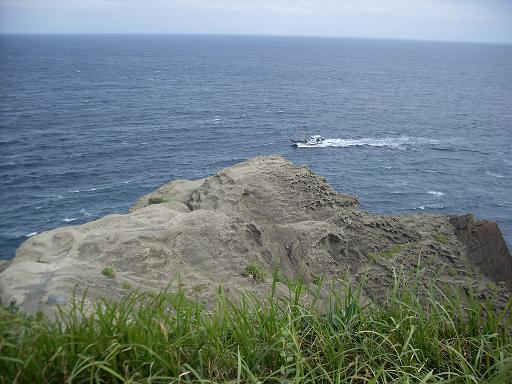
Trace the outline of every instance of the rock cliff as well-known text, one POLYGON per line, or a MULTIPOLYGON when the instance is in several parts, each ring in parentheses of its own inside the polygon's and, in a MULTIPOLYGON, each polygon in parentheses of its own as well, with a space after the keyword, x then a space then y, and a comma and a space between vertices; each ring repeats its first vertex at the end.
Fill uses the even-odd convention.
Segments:
MULTIPOLYGON (((271 276, 260 282, 242 273, 249 264, 259 264, 270 274, 276 267, 285 282, 300 277, 313 286, 321 276, 335 285, 364 281, 364 294, 369 298, 380 299, 397 274, 410 278, 420 288, 432 283, 466 292, 472 291, 480 298, 493 297, 497 306, 502 306, 512 290, 512 259, 498 227, 492 222, 475 220, 471 215, 456 217, 428 214, 389 216, 368 213, 360 210, 358 198, 336 192, 325 180, 305 167, 299 167, 278 156, 254 158, 223 170, 216 175, 195 181, 174 180, 138 200, 128 214, 111 215, 80 226, 59 228, 33 236, 20 246, 13 261, 0 275, 0 291, 3 305, 11 303, 29 312, 69 303, 73 294, 80 295, 86 290, 89 298, 116 298, 132 288, 155 291, 178 282, 191 295, 208 303, 221 283, 229 294, 235 296, 244 290, 260 295, 266 294, 271 285, 271 276)), ((278 290, 284 293, 287 285, 279 283, 278 290)))

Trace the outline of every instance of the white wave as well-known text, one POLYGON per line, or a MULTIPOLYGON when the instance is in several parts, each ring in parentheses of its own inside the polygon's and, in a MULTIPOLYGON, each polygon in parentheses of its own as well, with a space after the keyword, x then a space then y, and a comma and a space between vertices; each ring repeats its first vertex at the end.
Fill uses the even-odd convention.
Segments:
POLYGON ((87 216, 91 216, 91 213, 85 210, 86 209, 81 209, 80 212, 82 215, 87 216))
POLYGON ((445 207, 445 206, 437 204, 426 204, 428 205, 423 205, 416 208, 417 209, 421 210, 430 209, 444 209, 445 207))
POLYGON ((86 191, 95 191, 98 189, 96 188, 91 188, 86 191))
POLYGON ((35 209, 37 210, 42 209, 42 206, 36 206, 35 209))
POLYGON ((63 195, 57 194, 52 194, 48 195, 36 195, 36 197, 50 198, 53 199, 63 199, 63 195))
POLYGON ((506 176, 499 174, 488 171, 486 171, 485 174, 499 179, 503 179, 507 177, 506 176))
POLYGON ((67 192, 71 193, 78 193, 81 191, 79 190, 72 190, 67 192))
POLYGON ((437 191, 429 191, 426 193, 436 196, 441 196, 445 195, 445 193, 437 191))
POLYGON ((66 218, 61 221, 66 222, 71 222, 79 219, 77 218, 66 218))
POLYGON ((331 147, 352 147, 357 146, 382 147, 399 148, 405 145, 411 145, 438 142, 434 139, 416 138, 405 136, 400 136, 398 137, 368 138, 352 139, 330 138, 326 139, 320 144, 312 145, 301 143, 297 143, 297 147, 304 148, 331 147))
POLYGON ((26 237, 28 238, 33 236, 39 233, 37 232, 32 232, 30 233, 25 235, 25 237, 26 237))

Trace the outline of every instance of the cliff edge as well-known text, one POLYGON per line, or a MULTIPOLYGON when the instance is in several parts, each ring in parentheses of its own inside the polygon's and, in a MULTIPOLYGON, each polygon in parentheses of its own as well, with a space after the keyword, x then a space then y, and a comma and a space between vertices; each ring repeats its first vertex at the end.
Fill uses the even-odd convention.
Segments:
MULTIPOLYGON (((421 288, 430 284, 473 293, 480 298, 493 298, 497 307, 502 306, 512 292, 512 258, 495 222, 475 220, 472 215, 454 217, 430 214, 387 216, 360 211, 358 198, 336 192, 325 180, 305 167, 296 166, 278 155, 254 158, 225 169, 213 176, 194 181, 174 180, 138 200, 127 214, 111 215, 79 226, 58 228, 29 238, 19 248, 13 261, 0 275, 0 292, 3 305, 12 304, 30 312, 41 309, 47 312, 55 305, 68 305, 74 294, 80 296, 86 291, 89 299, 118 297, 130 289, 157 290, 179 283, 191 295, 208 303, 221 283, 228 294, 236 296, 245 290, 258 295, 266 294, 270 287, 272 270, 276 267, 285 282, 301 277, 309 284, 315 284, 322 275, 325 281, 337 284, 364 282, 364 294, 371 299, 381 299, 397 274, 408 277, 421 288), (261 282, 243 274, 245 267, 257 263, 267 271, 268 277, 261 282)), ((284 293, 287 285, 279 283, 278 290, 284 293)))

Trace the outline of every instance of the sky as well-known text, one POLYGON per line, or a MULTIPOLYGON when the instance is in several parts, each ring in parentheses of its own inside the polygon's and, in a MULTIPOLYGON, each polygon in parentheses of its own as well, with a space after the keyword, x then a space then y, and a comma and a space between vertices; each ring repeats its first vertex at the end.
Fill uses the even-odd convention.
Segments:
POLYGON ((512 0, 195 0, 0 0, 0 33, 174 33, 326 36, 483 42, 512 43, 512 0))

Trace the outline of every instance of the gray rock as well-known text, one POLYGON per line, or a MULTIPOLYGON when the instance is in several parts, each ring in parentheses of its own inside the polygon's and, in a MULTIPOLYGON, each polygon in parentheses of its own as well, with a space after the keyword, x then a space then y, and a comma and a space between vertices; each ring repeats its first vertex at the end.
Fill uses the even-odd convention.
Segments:
POLYGON ((52 294, 53 295, 49 295, 46 301, 46 304, 49 305, 66 305, 68 301, 66 295, 52 294))
MULTIPOLYGON (((498 306, 509 297, 512 284, 512 260, 497 226, 492 222, 461 219, 432 214, 393 216, 371 214, 360 210, 358 198, 335 192, 323 177, 318 177, 306 167, 298 167, 279 156, 254 158, 225 169, 213 176, 194 181, 176 180, 139 199, 127 214, 111 215, 79 226, 59 228, 38 234, 26 240, 18 249, 14 260, 0 275, 0 292, 3 303, 15 299, 20 308, 31 312, 41 309, 41 303, 60 303, 61 299, 51 298, 54 292, 60 292, 62 296, 79 297, 87 290, 87 300, 98 298, 117 298, 126 292, 122 283, 144 290, 156 290, 181 283, 186 291, 200 300, 210 303, 220 283, 235 298, 244 290, 262 297, 271 289, 271 279, 261 282, 242 276, 245 266, 257 262, 270 273, 275 266, 289 278, 303 277, 307 283, 316 281, 321 276, 335 287, 365 281, 364 293, 368 298, 380 300, 394 280, 394 272, 413 279, 420 289, 432 283, 463 291, 466 286, 483 293, 490 282, 503 281, 496 297, 498 306), (111 274, 102 273, 107 267, 113 269, 111 274)), ((286 293, 286 286, 279 284, 280 293, 286 293)))
POLYGON ((10 262, 9 260, 0 260, 0 272, 1 272, 7 268, 9 266, 10 262))

